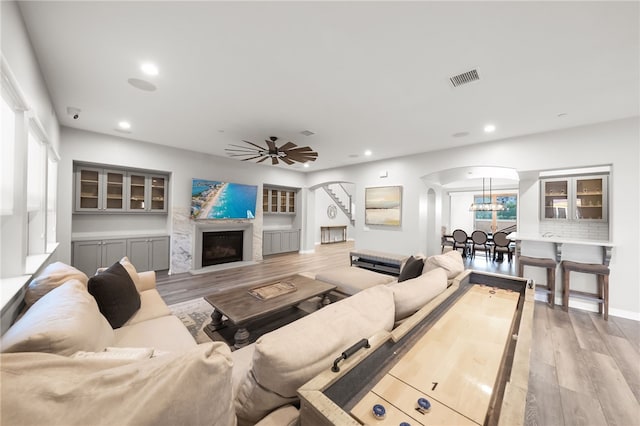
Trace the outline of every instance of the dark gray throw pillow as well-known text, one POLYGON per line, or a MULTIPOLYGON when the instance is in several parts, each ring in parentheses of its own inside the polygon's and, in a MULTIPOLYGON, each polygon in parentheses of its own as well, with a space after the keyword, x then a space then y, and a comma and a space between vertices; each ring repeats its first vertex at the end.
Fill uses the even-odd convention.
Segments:
POLYGON ((140 296, 134 284, 126 270, 118 261, 116 263, 102 272, 90 278, 88 282, 88 291, 95 299, 98 305, 100 311, 114 329, 118 328, 128 321, 141 306, 140 296))
POLYGON ((424 264, 424 260, 411 256, 405 263, 404 267, 402 269, 398 278, 398 282, 405 281, 420 276, 422 272, 424 264))

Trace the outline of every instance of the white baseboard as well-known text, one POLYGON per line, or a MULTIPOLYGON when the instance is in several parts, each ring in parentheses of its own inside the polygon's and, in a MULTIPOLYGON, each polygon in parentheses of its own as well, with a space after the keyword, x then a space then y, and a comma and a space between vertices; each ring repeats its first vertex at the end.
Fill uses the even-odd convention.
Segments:
MULTIPOLYGON (((598 312, 598 305, 594 302, 588 302, 569 299, 569 307, 590 312, 598 312)), ((609 307, 609 315, 612 316, 628 319, 636 321, 640 321, 640 313, 636 312, 618 309, 609 307)), ((545 302, 547 301, 547 294, 540 292, 535 292, 535 300, 545 302)), ((555 302, 557 308, 562 306, 562 297, 556 297, 555 302)))

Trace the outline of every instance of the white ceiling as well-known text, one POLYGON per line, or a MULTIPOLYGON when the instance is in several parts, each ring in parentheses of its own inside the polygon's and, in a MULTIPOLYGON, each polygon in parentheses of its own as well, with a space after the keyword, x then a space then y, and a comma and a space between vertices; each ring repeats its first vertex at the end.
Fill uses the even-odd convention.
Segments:
POLYGON ((272 135, 319 151, 319 159, 306 170, 310 171, 639 115, 639 2, 269 2, 74 2, 28 1, 19 4, 60 121, 62 125, 223 156, 230 143, 241 144, 243 139, 260 143, 272 135), (476 68, 481 80, 453 89, 448 77, 476 68), (141 91, 126 83, 129 78, 144 78, 158 87, 154 92, 141 91), (161 73, 155 77, 144 76, 138 68, 144 60, 156 63, 161 73), (122 119, 132 122, 131 134, 123 134, 114 129, 122 119), (77 121, 67 114, 68 105, 82 110, 77 121), (494 123, 498 129, 492 134, 483 133, 485 123, 494 123), (452 137, 457 132, 469 132, 465 137, 452 137), (369 158, 362 155, 368 148, 374 153, 369 158), (303 137, 303 129, 317 134, 303 137))

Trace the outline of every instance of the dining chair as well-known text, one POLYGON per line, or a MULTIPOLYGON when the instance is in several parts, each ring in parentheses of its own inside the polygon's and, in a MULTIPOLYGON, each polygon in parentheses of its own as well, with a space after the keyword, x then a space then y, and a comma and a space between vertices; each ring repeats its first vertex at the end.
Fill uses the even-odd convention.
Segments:
POLYGON ((508 256, 508 261, 511 262, 513 257, 514 247, 511 240, 507 238, 507 233, 499 231, 501 232, 497 232, 493 235, 494 249, 493 260, 500 260, 503 256, 506 252, 508 256))
POLYGON ((468 235, 464 230, 460 229, 453 230, 452 236, 454 241, 453 248, 455 250, 462 249, 462 256, 465 257, 467 253, 468 245, 468 235))
POLYGON ((445 247, 453 247, 455 243, 452 236, 446 235, 442 235, 441 238, 441 253, 444 253, 445 249, 445 247))
POLYGON ((471 247, 471 257, 475 258, 476 251, 481 251, 485 252, 485 256, 488 261, 491 250, 491 246, 488 243, 488 235, 484 231, 478 230, 472 231, 471 238, 472 242, 471 247))

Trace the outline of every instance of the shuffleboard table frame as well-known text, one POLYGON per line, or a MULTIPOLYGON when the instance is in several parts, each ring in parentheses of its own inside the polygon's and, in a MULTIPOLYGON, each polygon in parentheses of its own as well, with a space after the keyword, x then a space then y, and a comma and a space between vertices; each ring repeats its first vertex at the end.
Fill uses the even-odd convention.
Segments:
POLYGON ((513 337, 508 343, 503 355, 502 363, 484 424, 489 425, 522 425, 524 420, 529 371, 529 358, 532 334, 534 295, 531 283, 522 278, 469 270, 454 280, 453 284, 442 293, 391 331, 377 333, 369 339, 370 349, 363 349, 342 363, 339 374, 332 372, 329 365, 327 370, 305 384, 298 391, 301 400, 300 419, 302 425, 335 425, 356 426, 361 424, 347 412, 409 348, 473 285, 481 284, 520 292, 518 303, 511 330, 513 337), (368 383, 353 393, 354 384, 368 383))

